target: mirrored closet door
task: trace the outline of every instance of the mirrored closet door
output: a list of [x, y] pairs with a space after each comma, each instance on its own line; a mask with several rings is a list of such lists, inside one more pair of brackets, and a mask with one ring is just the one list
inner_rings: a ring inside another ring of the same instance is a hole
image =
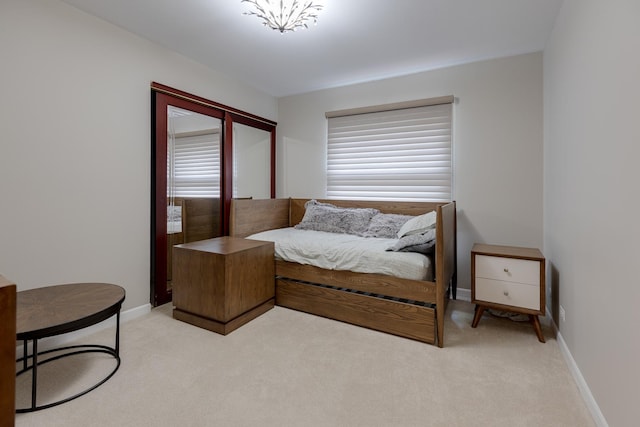
[[250, 198], [259, 199], [270, 198], [272, 192], [270, 179], [271, 163], [271, 132], [239, 123], [233, 122], [233, 198]]
[[174, 245], [212, 238], [228, 234], [228, 227], [231, 198], [275, 198], [275, 123], [153, 82], [152, 87], [152, 163], [151, 226], [151, 303], [155, 306], [171, 301], [172, 249]]

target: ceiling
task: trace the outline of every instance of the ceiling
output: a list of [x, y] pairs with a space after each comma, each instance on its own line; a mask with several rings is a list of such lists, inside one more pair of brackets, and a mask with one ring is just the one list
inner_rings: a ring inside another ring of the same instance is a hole
[[251, 6], [236, 0], [61, 0], [71, 5], [184, 55], [226, 75], [232, 76], [268, 94], [278, 97], [402, 75], [480, 60], [538, 51], [543, 49], [563, 0], [321, 0], [325, 8], [320, 12], [317, 25], [303, 30], [282, 34], [263, 26], [255, 16], [243, 15]]

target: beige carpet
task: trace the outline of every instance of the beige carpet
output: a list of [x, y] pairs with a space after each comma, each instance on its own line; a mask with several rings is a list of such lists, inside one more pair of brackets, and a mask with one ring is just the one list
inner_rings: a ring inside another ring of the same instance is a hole
[[[225, 337], [172, 319], [169, 306], [163, 306], [142, 317], [122, 325], [121, 338], [122, 366], [111, 379], [90, 393], [66, 404], [29, 414], [17, 414], [16, 426], [348, 426], [594, 426], [550, 330], [544, 329], [547, 344], [539, 344], [530, 325], [485, 315], [476, 330], [470, 327], [474, 307], [469, 302], [455, 301], [449, 306], [445, 328], [445, 349], [282, 308], [277, 307]], [[108, 357], [95, 354], [64, 359], [40, 369], [40, 403], [68, 395], [94, 381], [115, 365]], [[29, 378], [18, 380], [18, 404], [24, 406], [28, 400]], [[82, 341], [112, 344], [113, 330], [98, 333]]]

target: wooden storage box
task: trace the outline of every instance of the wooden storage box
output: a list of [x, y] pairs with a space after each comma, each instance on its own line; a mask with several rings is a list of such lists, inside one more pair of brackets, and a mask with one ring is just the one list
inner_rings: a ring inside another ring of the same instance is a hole
[[173, 317], [206, 329], [225, 335], [265, 312], [274, 306], [275, 290], [274, 243], [231, 237], [219, 237], [217, 238], [182, 244], [174, 247], [173, 258]]

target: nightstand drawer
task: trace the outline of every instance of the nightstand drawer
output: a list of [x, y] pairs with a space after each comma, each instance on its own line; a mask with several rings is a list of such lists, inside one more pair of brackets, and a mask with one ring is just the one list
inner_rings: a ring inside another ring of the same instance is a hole
[[538, 284], [533, 285], [502, 281], [476, 277], [475, 284], [475, 300], [479, 301], [490, 302], [511, 306], [531, 309], [536, 310], [540, 310], [540, 288]]
[[481, 278], [520, 283], [531, 285], [539, 286], [540, 282], [540, 262], [532, 260], [517, 259], [511, 258], [481, 255], [476, 255], [475, 260], [475, 274], [477, 278]]

